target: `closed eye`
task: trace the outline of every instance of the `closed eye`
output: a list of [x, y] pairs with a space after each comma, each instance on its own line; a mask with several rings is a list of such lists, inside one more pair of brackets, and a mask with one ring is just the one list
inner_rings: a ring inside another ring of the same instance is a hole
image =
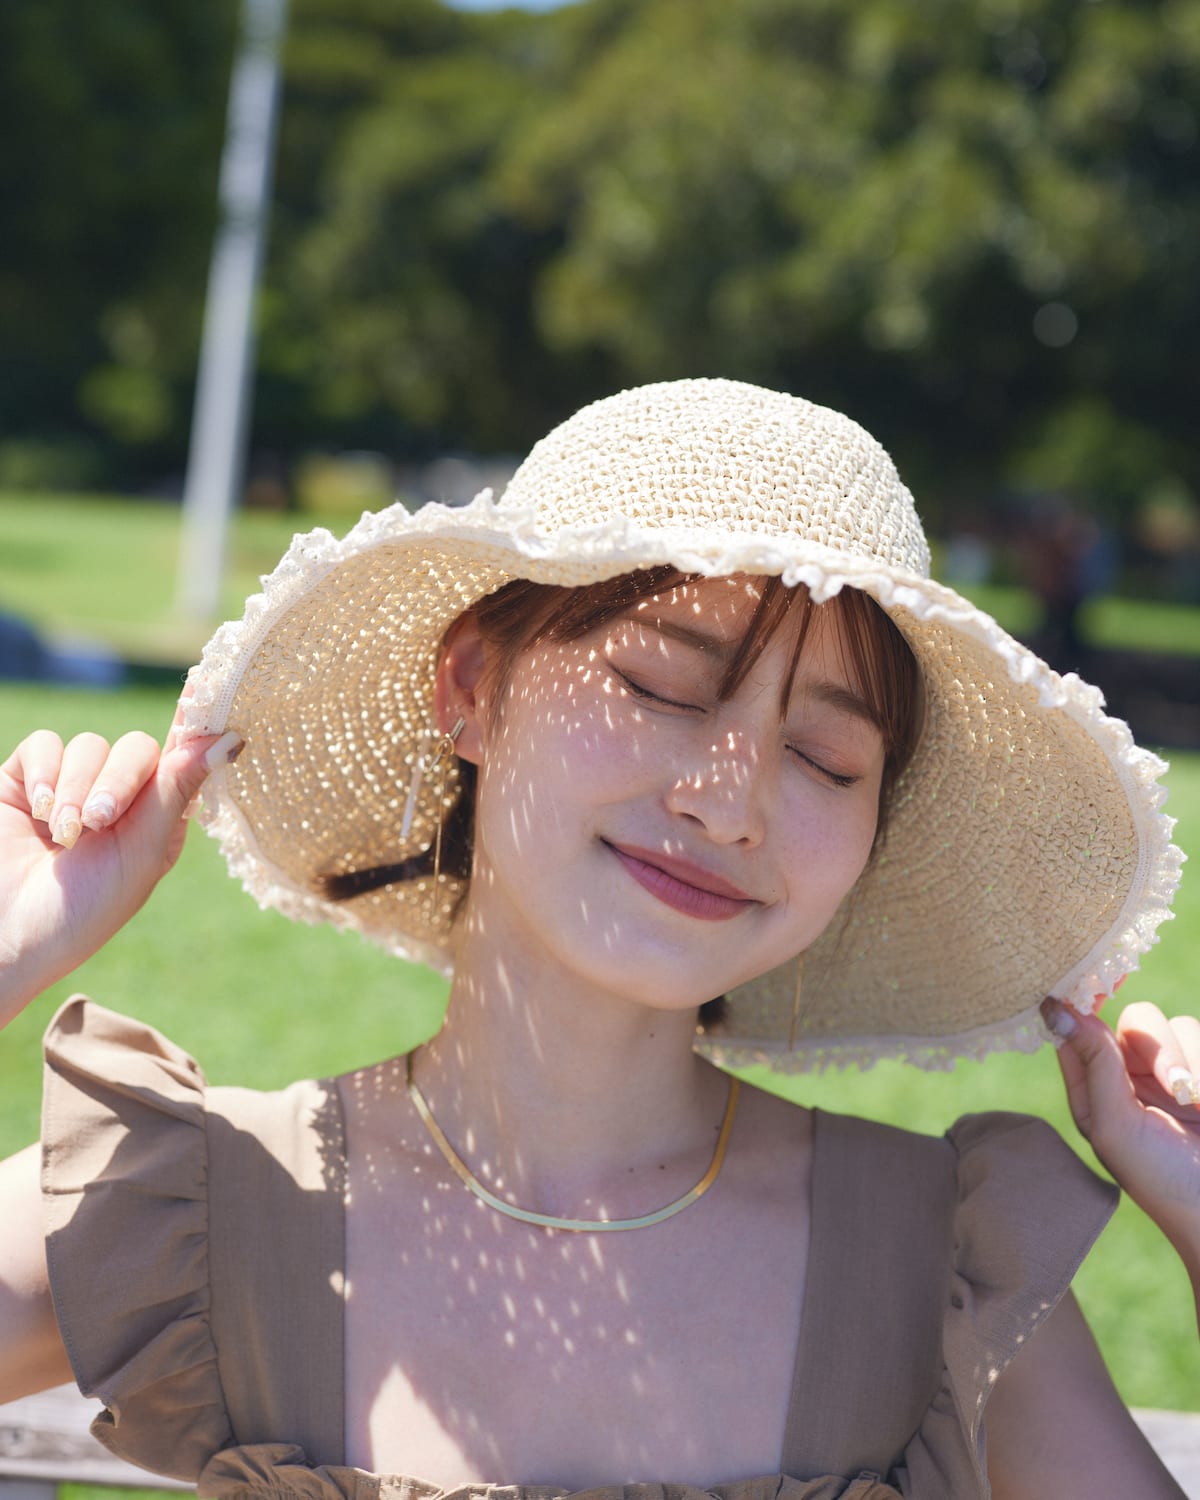
[[833, 785], [840, 788], [847, 788], [856, 784], [862, 779], [860, 776], [837, 773], [797, 748], [791, 747], [793, 754], [803, 763], [815, 771], [823, 778]]
[[634, 697], [645, 701], [688, 712], [700, 712], [698, 705], [690, 704], [669, 698], [648, 688], [629, 676], [614, 664], [609, 662], [610, 669], [620, 682]]

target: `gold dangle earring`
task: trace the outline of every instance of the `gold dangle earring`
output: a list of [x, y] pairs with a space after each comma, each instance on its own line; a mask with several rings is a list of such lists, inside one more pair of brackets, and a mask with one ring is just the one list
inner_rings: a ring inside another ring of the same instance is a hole
[[436, 792], [433, 874], [430, 917], [436, 924], [437, 916], [437, 895], [440, 878], [441, 855], [447, 768], [449, 759], [454, 754], [454, 746], [466, 723], [465, 718], [460, 716], [448, 732], [442, 733], [432, 760], [426, 765], [426, 748], [429, 742], [426, 738], [416, 761], [401, 822], [401, 838], [406, 841], [411, 831], [418, 796], [426, 777], [434, 771], [441, 769]]
[[450, 730], [444, 734], [438, 744], [430, 770], [441, 770], [437, 789], [433, 871], [434, 917], [436, 918], [436, 903], [441, 871], [441, 855], [447, 772], [449, 760], [453, 755], [456, 741], [465, 726], [465, 719], [460, 716]]
[[438, 918], [438, 905], [441, 871], [441, 858], [447, 775], [450, 761], [454, 754], [455, 742], [465, 726], [465, 718], [459, 717], [449, 731], [441, 736], [429, 771], [441, 770], [437, 784], [432, 892], [430, 917], [435, 926]]
[[796, 958], [797, 973], [794, 993], [788, 1045], [790, 1050], [794, 1050], [797, 1040], [801, 1010], [800, 1011], [804, 965], [804, 955], [802, 951]]

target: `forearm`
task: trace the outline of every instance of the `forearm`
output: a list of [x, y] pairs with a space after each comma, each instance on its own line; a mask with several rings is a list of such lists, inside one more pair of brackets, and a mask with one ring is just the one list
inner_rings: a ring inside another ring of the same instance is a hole
[[1195, 1227], [1192, 1234], [1182, 1241], [1171, 1239], [1182, 1260], [1191, 1282], [1196, 1309], [1197, 1329], [1200, 1335], [1200, 1227]]
[[0, 1319], [0, 1401], [8, 1401], [69, 1380], [71, 1372], [53, 1310], [45, 1258], [39, 1184], [40, 1150], [35, 1146], [0, 1164]]
[[33, 972], [27, 956], [16, 953], [5, 942], [0, 934], [0, 1029], [7, 1027], [45, 987]]

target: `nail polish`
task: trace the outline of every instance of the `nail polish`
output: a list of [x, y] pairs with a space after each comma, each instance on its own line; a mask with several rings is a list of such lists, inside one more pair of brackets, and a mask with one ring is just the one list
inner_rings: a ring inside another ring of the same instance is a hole
[[1189, 1069], [1179, 1066], [1174, 1066], [1167, 1071], [1167, 1084], [1177, 1103], [1182, 1106], [1192, 1105], [1200, 1103], [1200, 1080]]
[[1040, 1009], [1045, 1023], [1056, 1038], [1065, 1039], [1074, 1033], [1077, 1027], [1077, 1021], [1066, 1006], [1052, 996], [1042, 1002]]
[[204, 763], [208, 770], [212, 771], [233, 761], [244, 746], [243, 738], [235, 731], [227, 731], [209, 747], [204, 756]]
[[67, 806], [60, 810], [54, 824], [51, 835], [53, 841], [67, 849], [73, 848], [82, 833], [82, 825], [78, 808]]
[[99, 831], [107, 827], [113, 822], [116, 812], [115, 800], [111, 794], [101, 791], [92, 794], [84, 805], [81, 816], [82, 824], [93, 831]]
[[47, 785], [43, 783], [37, 785], [34, 790], [31, 808], [31, 815], [35, 820], [45, 822], [49, 820], [53, 808], [54, 798], [54, 790]]

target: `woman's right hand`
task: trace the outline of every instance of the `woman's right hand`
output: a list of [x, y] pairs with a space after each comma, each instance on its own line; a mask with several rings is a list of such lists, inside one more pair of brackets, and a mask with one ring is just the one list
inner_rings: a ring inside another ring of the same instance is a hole
[[175, 745], [173, 729], [162, 752], [154, 738], [140, 732], [125, 735], [111, 746], [97, 734], [83, 734], [65, 744], [51, 731], [37, 731], [24, 740], [0, 768], [0, 1025], [6, 1024], [36, 995], [83, 963], [135, 914], [180, 854], [186, 830], [185, 814], [211, 768], [230, 758], [241, 745], [236, 736], [206, 737]]

